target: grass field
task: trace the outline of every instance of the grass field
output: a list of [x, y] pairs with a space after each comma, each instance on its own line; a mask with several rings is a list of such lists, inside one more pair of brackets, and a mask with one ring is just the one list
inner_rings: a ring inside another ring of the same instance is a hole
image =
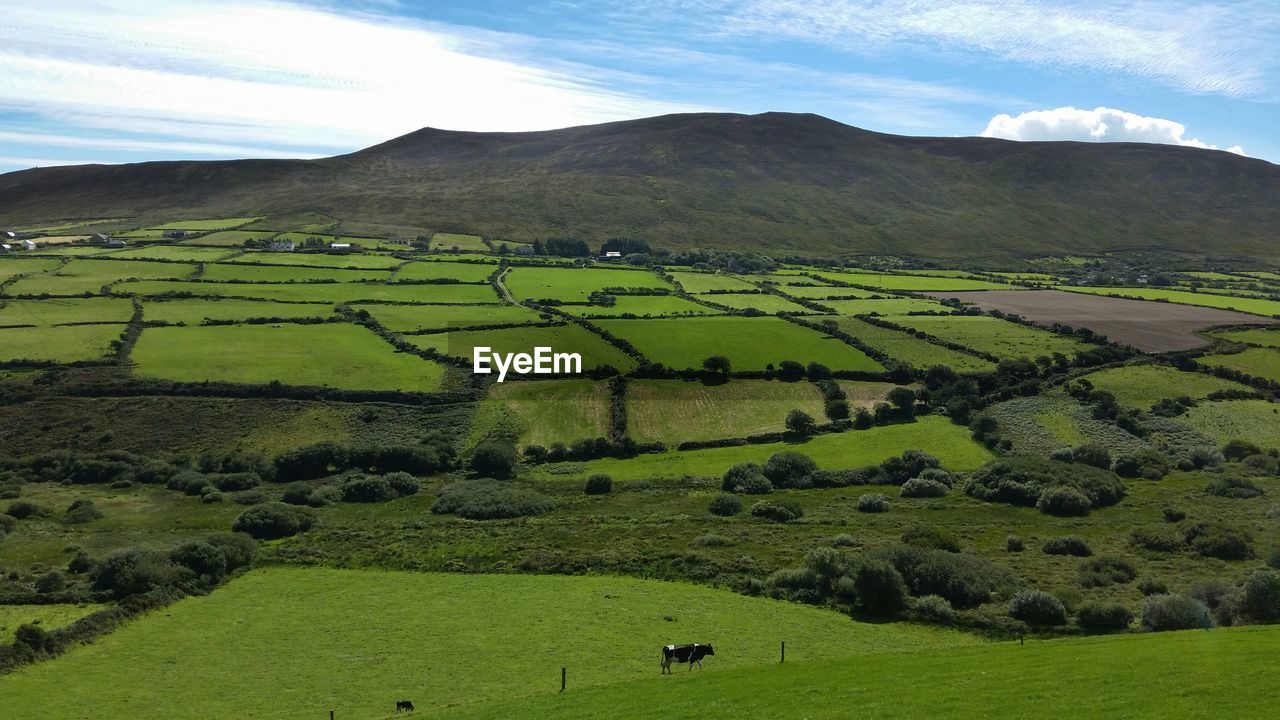
[[470, 360], [473, 356], [473, 348], [477, 346], [491, 347], [493, 353], [533, 353], [535, 347], [550, 347], [554, 353], [580, 353], [583, 371], [606, 365], [627, 371], [635, 367], [635, 361], [599, 337], [575, 324], [549, 327], [515, 327], [483, 331], [460, 330], [434, 334], [403, 336], [407, 341], [421, 348], [431, 348], [441, 353]]
[[[565, 313], [581, 317], [619, 317], [625, 315], [633, 315], [639, 317], [692, 316], [723, 314], [723, 311], [698, 304], [680, 297], [667, 295], [651, 296], [638, 295], [634, 296], [620, 295], [613, 306], [594, 306], [569, 305], [558, 307]], [[726, 295], [707, 296], [707, 298], [720, 298]]]
[[1241, 312], [1271, 317], [1280, 315], [1280, 301], [1276, 301], [1257, 298], [1247, 298], [1207, 293], [1200, 293], [1152, 288], [1062, 286], [1057, 289], [1073, 292], [1137, 298], [1147, 300], [1163, 300], [1168, 302], [1234, 310]]
[[896, 316], [887, 319], [895, 323], [920, 330], [936, 337], [1003, 358], [1027, 357], [1033, 359], [1040, 356], [1059, 352], [1070, 357], [1076, 352], [1088, 349], [1088, 345], [1071, 338], [992, 317], [982, 316]]
[[268, 300], [303, 302], [354, 302], [363, 300], [405, 303], [452, 304], [499, 303], [499, 299], [492, 287], [485, 285], [400, 285], [379, 283], [210, 283], [168, 281], [141, 281], [123, 283], [113, 288], [119, 294], [158, 295], [169, 293], [189, 293], [199, 296], [224, 296], [254, 298]]
[[666, 288], [671, 287], [655, 274], [645, 270], [632, 270], [589, 268], [583, 269], [550, 267], [546, 268], [526, 267], [515, 267], [504, 277], [504, 284], [517, 300], [557, 299], [568, 302], [586, 302], [591, 292], [610, 287], [635, 288]]
[[49, 604], [45, 605], [0, 605], [0, 644], [10, 643], [18, 627], [25, 624], [35, 624], [48, 631], [63, 627], [79, 619], [100, 609], [100, 607], [92, 604], [81, 605], [67, 604]]
[[837, 314], [850, 316], [857, 315], [903, 315], [915, 312], [949, 312], [950, 309], [935, 301], [922, 298], [888, 298], [884, 299], [853, 299], [819, 300], [821, 304], [834, 310]]
[[131, 300], [119, 298], [55, 298], [42, 300], [22, 300], [0, 301], [0, 326], [17, 325], [51, 326], [70, 323], [101, 322], [127, 323], [134, 313]]
[[742, 462], [763, 462], [771, 455], [782, 450], [796, 450], [811, 456], [823, 469], [840, 469], [876, 464], [907, 449], [922, 449], [938, 457], [947, 468], [958, 471], [971, 471], [992, 457], [987, 450], [973, 441], [967, 428], [953, 424], [945, 418], [929, 416], [912, 423], [876, 427], [866, 430], [819, 435], [803, 443], [775, 443], [684, 451], [673, 451], [641, 455], [629, 460], [603, 459], [573, 465], [581, 471], [560, 474], [553, 465], [544, 466], [534, 472], [544, 479], [578, 478], [601, 471], [618, 480], [676, 479], [686, 475], [719, 477], [732, 465]]
[[796, 286], [788, 285], [782, 285], [777, 288], [782, 292], [792, 297], [812, 299], [821, 301], [829, 298], [848, 299], [863, 299], [879, 296], [876, 292], [854, 288], [831, 286], [801, 285]]
[[170, 260], [190, 262], [216, 262], [230, 257], [240, 251], [232, 249], [226, 249], [199, 247], [191, 247], [179, 245], [154, 245], [150, 246], [130, 248], [113, 253], [112, 258], [131, 259], [147, 259]]
[[1244, 343], [1261, 347], [1280, 348], [1280, 331], [1263, 329], [1247, 329], [1245, 330], [1216, 332], [1211, 335], [1230, 341]]
[[3, 283], [17, 276], [27, 274], [37, 274], [55, 269], [60, 263], [60, 259], [48, 258], [37, 258], [27, 257], [20, 260], [0, 258], [0, 283]]
[[6, 291], [11, 295], [28, 294], [75, 295], [87, 293], [98, 294], [103, 286], [131, 278], [145, 279], [184, 278], [195, 272], [196, 266], [182, 263], [164, 263], [158, 262], [75, 259], [53, 272], [31, 276], [15, 282]]
[[755, 309], [770, 314], [781, 312], [804, 314], [813, 314], [815, 311], [798, 304], [786, 298], [771, 294], [759, 293], [746, 293], [742, 294], [722, 294], [708, 295], [704, 298], [710, 302], [736, 309]]
[[1124, 367], [1113, 368], [1085, 375], [1081, 378], [1092, 383], [1095, 389], [1112, 393], [1120, 403], [1145, 410], [1164, 399], [1173, 399], [1185, 396], [1198, 400], [1218, 391], [1250, 391], [1247, 386], [1201, 373], [1181, 371], [1168, 366], [1158, 365], [1136, 365]]
[[1175, 419], [1181, 422], [1222, 444], [1235, 440], [1245, 440], [1265, 449], [1280, 449], [1280, 404], [1263, 400], [1228, 400], [1230, 401], [1202, 402]]
[[705, 293], [715, 290], [745, 291], [756, 288], [751, 282], [741, 278], [724, 274], [687, 271], [673, 271], [669, 272], [683, 288], [687, 292], [693, 294]]
[[824, 417], [822, 396], [813, 384], [806, 382], [787, 383], [776, 381], [741, 379], [718, 385], [704, 385], [697, 381], [665, 380], [635, 380], [628, 383], [627, 396], [628, 431], [639, 442], [661, 442], [673, 445], [683, 441], [736, 437], [783, 430], [786, 414], [793, 409], [800, 409], [819, 419]]
[[261, 219], [261, 217], [234, 217], [234, 218], [200, 219], [179, 220], [156, 226], [160, 229], [206, 230], [220, 230], [233, 229]]
[[[36, 665], [0, 679], [0, 690], [13, 717], [137, 719], [145, 697], [145, 716], [173, 720], [219, 717], [313, 718], [335, 709], [338, 717], [368, 719], [389, 716], [396, 699], [411, 698], [425, 710], [503, 698], [556, 693], [561, 667], [567, 667], [571, 689], [656, 677], [661, 646], [673, 642], [710, 642], [723, 649], [706, 662], [705, 674], [774, 663], [779, 641], [787, 640], [789, 663], [856, 656], [871, 660], [909, 651], [975, 645], [978, 641], [959, 633], [892, 624], [859, 624], [839, 614], [692, 585], [610, 577], [548, 577], [407, 573], [281, 568], [253, 572], [209, 596], [187, 599], [51, 662]], [[171, 669], [200, 657], [200, 683]], [[67, 677], [76, 677], [77, 692], [64, 692]]]
[[1150, 448], [1148, 443], [1113, 424], [1093, 419], [1091, 410], [1063, 392], [1056, 392], [1042, 395], [1016, 398], [993, 405], [988, 412], [998, 421], [1003, 436], [1011, 441], [1015, 453], [1047, 455], [1060, 448], [1094, 443], [1109, 448], [1114, 455], [1127, 454]]
[[886, 396], [890, 391], [899, 386], [889, 382], [838, 380], [837, 382], [846, 394], [846, 398], [851, 408], [865, 407], [869, 409], [882, 402], [886, 402]]
[[1206, 365], [1230, 368], [1247, 374], [1272, 380], [1280, 381], [1280, 349], [1254, 347], [1238, 353], [1210, 355], [1197, 358], [1197, 362]]
[[70, 362], [99, 359], [110, 353], [110, 343], [122, 336], [126, 326], [120, 325], [76, 325], [7, 329], [0, 329], [0, 361], [19, 360], [35, 360], [55, 362]]
[[389, 269], [407, 262], [389, 255], [367, 253], [349, 254], [310, 253], [294, 252], [249, 251], [230, 261], [237, 264], [294, 265], [312, 267], [359, 269]]
[[763, 370], [769, 364], [777, 365], [784, 360], [821, 363], [834, 370], [880, 371], [881, 366], [862, 352], [838, 340], [778, 318], [766, 317], [708, 317], [688, 319], [631, 320], [598, 320], [601, 327], [631, 342], [649, 359], [675, 369], [700, 368], [705, 358], [718, 355], [728, 356], [734, 370]]
[[840, 317], [836, 321], [841, 329], [851, 334], [869, 346], [887, 354], [892, 358], [922, 369], [937, 365], [945, 365], [961, 372], [984, 372], [994, 370], [995, 365], [987, 360], [922, 340], [906, 332], [879, 327], [852, 317]]
[[277, 233], [268, 231], [227, 230], [207, 234], [197, 238], [186, 239], [180, 242], [189, 245], [210, 245], [234, 247], [241, 247], [246, 240], [264, 240], [274, 237]]
[[291, 266], [286, 267], [256, 264], [208, 264], [201, 278], [206, 281], [277, 282], [335, 281], [344, 282], [384, 282], [390, 278], [390, 272], [383, 270], [354, 270], [314, 267]]
[[591, 688], [561, 696], [550, 695], [458, 708], [440, 715], [448, 720], [517, 716], [531, 720], [594, 720], [607, 717], [622, 720], [665, 720], [672, 717], [694, 717], [712, 720], [750, 720], [796, 716], [811, 720], [927, 718], [987, 718], [992, 716], [1043, 719], [1081, 718], [1213, 718], [1225, 707], [1235, 718], [1267, 718], [1273, 714], [1269, 693], [1260, 689], [1274, 687], [1280, 628], [1248, 627], [1216, 630], [1028, 642], [1025, 647], [1013, 643], [886, 656], [873, 659], [857, 658], [736, 669], [687, 677], [651, 678], [630, 683]]
[[453, 233], [436, 233], [431, 237], [430, 250], [447, 250], [456, 248], [460, 250], [486, 252], [489, 248], [483, 242], [481, 236], [477, 235]]
[[221, 321], [240, 321], [251, 318], [326, 318], [333, 313], [332, 305], [325, 303], [275, 303], [263, 301], [204, 298], [148, 301], [144, 303], [144, 320], [189, 325], [198, 325], [206, 319]]
[[347, 389], [426, 391], [439, 390], [444, 367], [409, 354], [398, 353], [362, 327], [342, 324], [286, 325], [278, 328], [267, 325], [145, 328], [131, 356], [138, 376], [186, 382], [216, 381], [263, 384], [277, 380], [287, 385], [324, 386]]
[[497, 268], [496, 264], [459, 263], [447, 262], [413, 262], [403, 265], [396, 275], [396, 281], [451, 279], [471, 283], [483, 283]]
[[370, 304], [351, 306], [355, 310], [366, 310], [383, 326], [395, 332], [410, 332], [420, 330], [437, 330], [506, 324], [515, 325], [541, 322], [544, 318], [540, 314], [521, 306], [491, 304], [487, 305], [435, 305], [431, 306], [415, 305]]
[[494, 383], [490, 387], [487, 396], [477, 409], [468, 445], [473, 445], [488, 436], [507, 437], [523, 447], [533, 444], [548, 447], [554, 443], [569, 444], [576, 440], [604, 437], [608, 434], [609, 414], [609, 390], [606, 382], [581, 379]]
[[824, 271], [814, 271], [813, 275], [872, 288], [895, 291], [961, 291], [1003, 289], [1012, 289], [1009, 285], [985, 280], [917, 275], [874, 273], [855, 273]]

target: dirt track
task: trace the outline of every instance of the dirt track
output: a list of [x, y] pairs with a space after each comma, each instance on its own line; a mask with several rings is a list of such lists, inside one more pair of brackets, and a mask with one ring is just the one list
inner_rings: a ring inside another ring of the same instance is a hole
[[995, 290], [991, 291], [924, 293], [935, 298], [956, 298], [984, 309], [1017, 314], [1034, 322], [1046, 324], [1059, 323], [1077, 328], [1084, 327], [1120, 343], [1127, 344], [1145, 352], [1165, 352], [1194, 349], [1208, 343], [1196, 331], [1222, 325], [1245, 324], [1273, 324], [1277, 321], [1258, 316], [1231, 311], [1180, 304], [1133, 300], [1052, 290]]

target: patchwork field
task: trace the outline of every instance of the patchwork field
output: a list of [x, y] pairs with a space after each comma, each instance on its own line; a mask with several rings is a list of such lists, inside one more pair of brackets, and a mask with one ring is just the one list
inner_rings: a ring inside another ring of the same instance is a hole
[[395, 390], [427, 392], [439, 389], [443, 378], [443, 366], [394, 350], [364, 328], [346, 324], [286, 325], [280, 327], [257, 325], [145, 328], [131, 355], [138, 376], [184, 382], [214, 381], [263, 384], [277, 381], [287, 385], [335, 387], [340, 389]]
[[254, 222], [262, 217], [236, 217], [234, 218], [206, 219], [181, 220], [155, 226], [160, 229], [205, 230], [220, 230], [233, 229]]
[[112, 258], [127, 259], [144, 259], [167, 260], [189, 262], [215, 262], [234, 256], [239, 250], [197, 247], [191, 247], [180, 245], [152, 245], [150, 246], [129, 248], [112, 253]]
[[1205, 345], [1207, 341], [1196, 332], [1215, 326], [1259, 322], [1258, 318], [1225, 310], [1193, 307], [1171, 303], [1156, 303], [1051, 290], [1031, 291], [1001, 291], [955, 294], [935, 294], [935, 296], [956, 298], [984, 309], [1016, 314], [1036, 322], [1048, 324], [1059, 323], [1079, 328], [1083, 327], [1146, 352], [1165, 352], [1191, 349]]
[[752, 294], [718, 294], [705, 296], [706, 301], [736, 309], [754, 309], [769, 314], [784, 312], [798, 314], [812, 314], [816, 312], [790, 300], [776, 295], [763, 293]]
[[395, 275], [395, 281], [437, 280], [447, 279], [470, 283], [483, 283], [497, 268], [497, 264], [437, 262], [412, 262], [403, 265]]
[[1003, 358], [1027, 357], [1032, 359], [1057, 352], [1069, 356], [1090, 346], [1071, 338], [988, 316], [895, 316], [888, 319], [897, 324], [923, 331], [933, 336]]
[[48, 631], [63, 627], [100, 609], [100, 606], [89, 604], [82, 605], [66, 604], [47, 604], [45, 605], [0, 605], [0, 644], [12, 642], [15, 632], [19, 626], [26, 624], [35, 624]]
[[195, 272], [197, 266], [184, 263], [74, 259], [54, 271], [27, 277], [8, 285], [7, 294], [12, 295], [62, 295], [99, 294], [103, 286], [133, 278], [140, 279], [185, 278]]
[[429, 304], [459, 304], [498, 303], [499, 299], [492, 287], [485, 285], [400, 285], [380, 283], [234, 283], [155, 281], [124, 282], [113, 288], [116, 293], [146, 296], [176, 293], [189, 293], [196, 296], [213, 296], [238, 297], [291, 302], [307, 302], [348, 303], [360, 301], [375, 301]]
[[431, 250], [446, 250], [455, 249], [467, 251], [478, 251], [483, 252], [488, 250], [488, 246], [484, 244], [481, 236], [476, 235], [453, 233], [436, 233], [431, 237], [430, 246]]
[[484, 438], [499, 437], [510, 439], [520, 447], [531, 445], [551, 446], [556, 443], [569, 444], [576, 440], [604, 437], [608, 434], [609, 414], [609, 390], [606, 382], [580, 379], [492, 383], [486, 397], [477, 409], [468, 444], [472, 446]]
[[1184, 397], [1200, 400], [1215, 392], [1226, 391], [1249, 391], [1248, 386], [1201, 373], [1181, 371], [1168, 366], [1156, 365], [1137, 365], [1104, 370], [1085, 375], [1080, 378], [1091, 383], [1095, 389], [1112, 393], [1118, 402], [1135, 408], [1148, 409], [1162, 400]]
[[329, 317], [333, 312], [332, 305], [325, 303], [278, 303], [249, 300], [201, 298], [203, 299], [149, 300], [144, 303], [144, 321], [191, 325], [200, 325], [204, 320], [225, 321], [242, 321], [252, 318], [273, 318], [292, 319]]
[[834, 280], [872, 288], [894, 291], [965, 291], [1010, 289], [1008, 285], [985, 280], [921, 275], [874, 273], [870, 272], [858, 273], [823, 271], [814, 271], [813, 275]]
[[132, 301], [120, 298], [53, 298], [44, 300], [20, 300], [0, 301], [0, 326], [16, 326], [20, 325], [43, 326], [96, 322], [125, 323], [130, 320], [134, 312]]
[[1228, 400], [1230, 401], [1203, 402], [1190, 409], [1176, 420], [1223, 444], [1234, 440], [1244, 440], [1263, 448], [1280, 448], [1280, 404], [1263, 400]]
[[1126, 297], [1238, 311], [1244, 313], [1273, 317], [1280, 315], [1280, 301], [1252, 298], [1245, 298], [1223, 295], [1151, 288], [1115, 287], [1096, 287], [1064, 286], [1059, 289], [1077, 293]]
[[[779, 285], [778, 289], [785, 294], [793, 297], [817, 300], [836, 299], [863, 299], [877, 297], [881, 297], [878, 293], [862, 289], [833, 286], [801, 285]], [[908, 298], [901, 298], [904, 302]]]
[[635, 380], [628, 383], [627, 394], [628, 431], [638, 442], [661, 442], [672, 445], [687, 441], [744, 436], [784, 430], [784, 419], [791, 409], [800, 409], [819, 419], [824, 417], [822, 395], [813, 384], [806, 382], [787, 382], [743, 379], [716, 385], [705, 385], [697, 381], [665, 380]]
[[462, 330], [424, 335], [408, 335], [403, 338], [418, 347], [433, 349], [443, 354], [471, 360], [476, 346], [490, 347], [494, 353], [533, 353], [534, 347], [550, 347], [554, 353], [579, 353], [581, 357], [583, 371], [607, 365], [626, 371], [635, 367], [635, 361], [599, 337], [577, 325], [569, 324], [550, 327], [523, 326], [483, 331], [470, 331]]
[[20, 259], [0, 258], [0, 283], [4, 283], [17, 276], [28, 274], [37, 274], [53, 270], [59, 266], [60, 260], [56, 259], [33, 257], [27, 257]]
[[395, 332], [407, 332], [498, 325], [516, 325], [542, 322], [551, 318], [521, 306], [491, 304], [487, 305], [404, 305], [370, 304], [352, 306], [352, 310], [363, 310], [369, 312], [379, 324]]
[[1225, 367], [1242, 372], [1248, 375], [1265, 378], [1271, 380], [1280, 381], [1280, 349], [1255, 347], [1247, 349], [1239, 353], [1210, 355], [1203, 356], [1196, 359], [1198, 363], [1211, 366]]
[[210, 245], [234, 247], [240, 247], [248, 240], [266, 240], [275, 236], [276, 232], [262, 231], [230, 230], [210, 233], [196, 238], [190, 238], [180, 241], [185, 245]]
[[386, 282], [390, 277], [390, 272], [381, 270], [355, 270], [292, 266], [287, 267], [256, 264], [209, 264], [200, 279], [210, 282], [232, 281], [241, 282], [304, 282], [327, 281], [350, 282]]
[[[618, 317], [629, 315], [641, 317], [692, 316], [723, 314], [723, 311], [705, 306], [676, 296], [668, 295], [647, 296], [641, 295], [618, 295], [613, 305], [606, 306], [586, 305], [565, 305], [558, 308], [567, 314], [580, 317]], [[715, 295], [708, 298], [721, 298], [725, 295]]]
[[778, 318], [764, 317], [709, 317], [689, 319], [628, 320], [598, 320], [601, 327], [632, 343], [649, 359], [675, 369], [700, 368], [707, 357], [721, 355], [730, 358], [733, 370], [764, 370], [767, 365], [776, 365], [785, 360], [821, 363], [834, 370], [881, 371], [880, 365], [857, 349], [838, 340]]
[[1253, 345], [1261, 347], [1280, 348], [1280, 331], [1264, 329], [1249, 329], [1245, 330], [1215, 332], [1211, 335], [1225, 340]]
[[718, 290], [739, 291], [748, 291], [756, 288], [751, 282], [738, 277], [717, 273], [694, 272], [688, 271], [672, 271], [670, 273], [686, 292], [693, 294], [705, 293]]
[[857, 315], [904, 315], [917, 312], [952, 312], [946, 306], [931, 300], [920, 298], [888, 298], [884, 299], [849, 299], [819, 300], [820, 304], [830, 308], [838, 314], [850, 316]]
[[406, 261], [389, 255], [366, 253], [344, 254], [255, 251], [249, 251], [234, 258], [230, 262], [241, 264], [295, 265], [299, 266], [374, 270], [388, 269], [405, 264]]
[[517, 300], [557, 299], [567, 302], [586, 302], [592, 292], [614, 287], [629, 288], [671, 288], [668, 284], [652, 272], [644, 270], [632, 270], [589, 268], [585, 269], [548, 267], [515, 267], [506, 276], [503, 282]]
[[6, 329], [0, 329], [0, 361], [31, 360], [54, 362], [72, 362], [100, 359], [109, 354], [111, 342], [120, 338], [125, 329], [125, 325], [71, 325]]
[[841, 317], [835, 320], [842, 331], [849, 333], [863, 342], [895, 359], [920, 369], [941, 365], [951, 367], [960, 372], [987, 372], [995, 369], [995, 364], [985, 359], [937, 345], [921, 339], [907, 332], [879, 327], [852, 317]]

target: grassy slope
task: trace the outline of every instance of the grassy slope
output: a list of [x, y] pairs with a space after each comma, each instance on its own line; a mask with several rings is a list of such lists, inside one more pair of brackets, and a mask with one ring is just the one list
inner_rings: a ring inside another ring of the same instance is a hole
[[488, 395], [478, 409], [472, 425], [470, 446], [492, 433], [516, 438], [520, 446], [539, 444], [545, 447], [557, 442], [568, 444], [576, 440], [607, 436], [609, 416], [607, 383], [582, 379], [495, 383], [490, 386]]
[[1200, 373], [1180, 371], [1172, 367], [1155, 365], [1138, 365], [1109, 369], [1084, 375], [1083, 379], [1090, 381], [1096, 390], [1111, 392], [1119, 402], [1141, 409], [1148, 409], [1162, 399], [1186, 396], [1199, 400], [1216, 391], [1249, 391], [1248, 387], [1231, 381]]
[[1203, 402], [1176, 419], [1223, 444], [1233, 440], [1246, 440], [1265, 449], [1280, 448], [1280, 404], [1261, 400], [1232, 400], [1216, 402]]
[[[551, 692], [558, 688], [560, 666], [568, 667], [573, 688], [656, 676], [661, 645], [672, 642], [709, 642], [721, 647], [710, 668], [743, 668], [772, 662], [782, 639], [796, 661], [885, 654], [976, 644], [969, 635], [910, 626], [859, 624], [839, 614], [697, 586], [613, 577], [479, 576], [283, 568], [254, 572], [207, 597], [191, 598], [55, 660], [0, 678], [0, 690], [13, 717], [180, 720], [213, 717], [313, 718], [334, 707], [342, 718], [381, 717], [399, 697], [414, 698], [421, 709]], [[199, 657], [199, 671], [191, 674], [172, 670]], [[76, 678], [76, 692], [65, 692], [68, 677]]]
[[277, 303], [251, 300], [202, 298], [198, 299], [153, 301], [149, 300], [144, 303], [144, 320], [198, 325], [205, 319], [241, 321], [250, 318], [326, 318], [333, 314], [333, 305], [326, 303]]
[[513, 325], [540, 322], [540, 314], [521, 306], [501, 305], [470, 305], [400, 306], [383, 304], [353, 305], [354, 310], [367, 310], [381, 324], [388, 329], [397, 332], [431, 329], [435, 330], [507, 324]]
[[133, 315], [132, 303], [128, 299], [108, 298], [60, 298], [43, 300], [15, 300], [0, 304], [0, 325], [24, 325], [49, 326], [70, 323], [97, 322], [108, 322], [127, 323]]
[[836, 321], [841, 329], [853, 335], [869, 346], [877, 349], [893, 358], [907, 363], [916, 368], [926, 368], [935, 365], [945, 365], [962, 372], [981, 372], [995, 370], [995, 364], [985, 359], [934, 344], [903, 331], [879, 327], [852, 317], [840, 317]]
[[109, 354], [111, 341], [118, 339], [127, 326], [120, 325], [86, 325], [0, 329], [0, 361], [21, 359], [60, 362], [69, 362], [99, 359]]
[[720, 385], [705, 385], [677, 380], [636, 380], [629, 383], [627, 399], [628, 431], [639, 442], [658, 441], [671, 444], [687, 441], [741, 436], [783, 430], [786, 414], [793, 409], [800, 409], [819, 419], [824, 418], [822, 397], [815, 386], [806, 382], [789, 383], [759, 380], [736, 380]]
[[1266, 347], [1280, 348], [1280, 333], [1274, 330], [1256, 329], [1250, 329], [1241, 331], [1212, 333], [1214, 336], [1237, 342]]
[[[472, 360], [475, 346], [491, 347], [491, 353], [533, 353], [535, 347], [550, 347], [552, 353], [578, 353], [581, 357], [581, 367], [583, 371], [608, 364], [625, 371], [635, 368], [635, 361], [596, 335], [577, 325], [565, 325], [549, 327], [517, 327], [478, 331], [459, 330], [433, 334], [405, 336], [406, 340], [420, 348], [432, 348], [443, 354]], [[497, 373], [496, 362], [490, 362], [491, 371]]]
[[45, 605], [0, 605], [0, 644], [11, 642], [14, 634], [18, 627], [25, 624], [36, 624], [47, 631], [51, 631], [69, 624], [101, 608], [94, 605], [47, 604]]
[[115, 286], [114, 290], [119, 294], [158, 295], [168, 293], [189, 293], [197, 295], [242, 297], [281, 301], [318, 302], [351, 302], [365, 300], [377, 300], [393, 302], [435, 304], [457, 304], [498, 303], [499, 299], [493, 288], [487, 285], [402, 285], [375, 283], [207, 283], [155, 280], [144, 281], [128, 282]]
[[853, 658], [827, 663], [805, 662], [645, 680], [510, 703], [461, 708], [443, 716], [452, 719], [515, 716], [527, 719], [636, 720], [680, 717], [737, 719], [800, 717], [810, 720], [844, 720], [848, 718], [967, 718], [1008, 717], [1053, 719], [1114, 717], [1137, 718], [1267, 718], [1274, 714], [1272, 703], [1279, 670], [1280, 628], [1251, 627], [1145, 635], [1032, 642], [1023, 647], [1012, 643], [875, 658], [874, 662]]
[[896, 316], [889, 319], [898, 324], [923, 331], [937, 337], [1004, 358], [1028, 357], [1033, 359], [1039, 356], [1060, 352], [1070, 357], [1073, 353], [1090, 347], [1071, 338], [987, 316]]
[[1268, 348], [1249, 348], [1242, 352], [1231, 354], [1209, 355], [1197, 358], [1197, 361], [1206, 365], [1225, 367], [1243, 372], [1249, 375], [1280, 381], [1280, 349]]

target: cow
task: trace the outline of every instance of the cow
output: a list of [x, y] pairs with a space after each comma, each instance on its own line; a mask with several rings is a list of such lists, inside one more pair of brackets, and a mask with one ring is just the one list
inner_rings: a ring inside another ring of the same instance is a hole
[[400, 700], [396, 702], [395, 712], [398, 713], [402, 711], [411, 712], [415, 710], [414, 704], [409, 700]]
[[684, 645], [667, 645], [662, 648], [662, 659], [660, 665], [662, 674], [671, 673], [671, 666], [673, 662], [682, 663], [688, 663], [691, 672], [695, 663], [701, 670], [702, 666], [702, 658], [715, 655], [712, 645], [708, 644], [688, 644]]

